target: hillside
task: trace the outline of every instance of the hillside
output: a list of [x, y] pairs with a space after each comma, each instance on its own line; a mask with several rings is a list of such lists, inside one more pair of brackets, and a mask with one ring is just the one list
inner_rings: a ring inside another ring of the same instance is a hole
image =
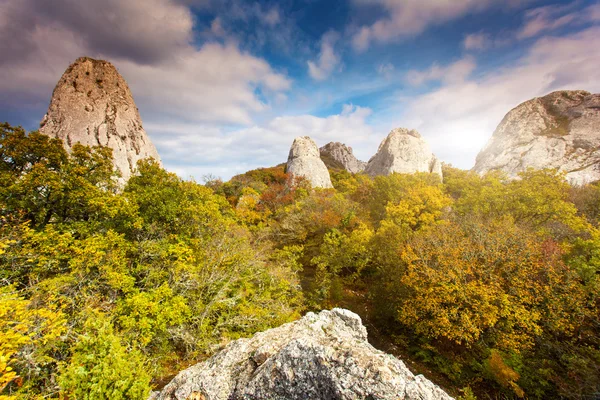
[[229, 342], [299, 319], [308, 312], [342, 306], [360, 314], [375, 338], [384, 339], [406, 362], [453, 395], [543, 398], [582, 398], [598, 391], [598, 338], [600, 185], [573, 186], [553, 170], [526, 171], [515, 181], [493, 173], [484, 176], [446, 166], [443, 184], [437, 174], [424, 173], [372, 176], [331, 171], [332, 189], [314, 189], [306, 179], [291, 181], [283, 166], [247, 172], [228, 182], [212, 181], [202, 185], [179, 178], [152, 161], [141, 161], [125, 186], [119, 187], [109, 148], [74, 145], [68, 154], [60, 140], [4, 124], [0, 129], [2, 211], [0, 268], [3, 285], [0, 296], [3, 371], [3, 395], [19, 398], [62, 395], [78, 398], [97, 392], [98, 398], [145, 398], [180, 371], [213, 355]]

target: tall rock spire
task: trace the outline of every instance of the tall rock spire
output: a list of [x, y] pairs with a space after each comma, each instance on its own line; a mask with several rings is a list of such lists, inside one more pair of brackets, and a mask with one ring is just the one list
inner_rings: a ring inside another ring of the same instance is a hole
[[146, 134], [137, 108], [127, 83], [112, 64], [106, 61], [82, 57], [69, 66], [62, 76], [54, 90], [49, 108], [41, 123], [40, 133], [61, 139], [68, 151], [75, 143], [92, 146], [101, 145], [109, 147], [113, 150], [114, 164], [126, 181], [135, 169], [138, 160], [151, 157], [160, 163], [160, 159], [156, 149]]

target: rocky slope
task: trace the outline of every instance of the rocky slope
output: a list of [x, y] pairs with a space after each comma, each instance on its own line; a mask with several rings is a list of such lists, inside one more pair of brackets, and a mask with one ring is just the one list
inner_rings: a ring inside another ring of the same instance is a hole
[[600, 179], [600, 94], [591, 94], [585, 91], [559, 91], [524, 102], [509, 112], [500, 123], [485, 148], [478, 154], [474, 170], [481, 174], [493, 170], [501, 170], [507, 173], [509, 177], [514, 178], [521, 172], [530, 167], [537, 169], [546, 168], [557, 168], [567, 173], [567, 178], [573, 184], [583, 184]]
[[317, 314], [309, 313], [300, 320], [260, 333], [249, 339], [240, 339], [229, 344], [225, 349], [206, 361], [181, 372], [161, 391], [150, 396], [154, 400], [180, 400], [193, 399], [216, 400], [255, 399], [408, 399], [451, 400], [450, 396], [421, 375], [414, 376], [401, 361], [372, 347], [367, 341], [367, 333], [358, 315], [344, 309], [335, 309]]
[[306, 179], [311, 183], [313, 187], [326, 188], [333, 188], [328, 170], [320, 157], [319, 150], [314, 141], [309, 136], [303, 136], [295, 139], [291, 147], [287, 163], [287, 172], [293, 177], [302, 177]]
[[328, 168], [344, 169], [351, 173], [357, 173], [361, 172], [365, 169], [366, 163], [357, 159], [354, 155], [352, 148], [345, 145], [339, 142], [330, 142], [319, 149], [321, 158]]
[[428, 172], [437, 174], [442, 178], [442, 171], [441, 164], [437, 158], [433, 155], [428, 144], [417, 131], [403, 128], [398, 128], [391, 131], [384, 141], [380, 145], [377, 152], [369, 161], [364, 171], [371, 176], [384, 175], [388, 175], [394, 172], [403, 173]]
[[112, 64], [106, 61], [83, 57], [78, 59], [65, 71], [54, 90], [49, 108], [41, 123], [40, 132], [49, 136], [62, 139], [66, 148], [70, 149], [77, 142], [86, 145], [102, 145], [112, 148], [115, 167], [119, 170], [125, 180], [129, 178], [138, 160], [151, 157], [161, 162], [156, 149], [143, 129], [141, 119], [128, 85]]

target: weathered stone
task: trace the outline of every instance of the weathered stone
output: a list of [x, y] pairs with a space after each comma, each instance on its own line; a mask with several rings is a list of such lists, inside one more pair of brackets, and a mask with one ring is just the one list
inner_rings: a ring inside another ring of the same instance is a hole
[[65, 71], [54, 90], [49, 108], [41, 123], [40, 133], [61, 139], [68, 151], [75, 143], [92, 146], [101, 145], [110, 147], [113, 151], [114, 165], [121, 173], [124, 180], [128, 179], [135, 168], [138, 160], [151, 157], [160, 162], [159, 155], [143, 128], [141, 119], [128, 85], [112, 64], [106, 61], [83, 57], [78, 59]]
[[354, 155], [352, 148], [345, 145], [339, 142], [331, 142], [320, 148], [320, 157], [328, 168], [340, 169], [344, 169], [349, 172], [354, 173], [360, 173], [365, 169], [366, 163], [357, 159]]
[[314, 141], [309, 136], [303, 136], [295, 139], [291, 147], [287, 163], [287, 172], [292, 178], [297, 177], [302, 177], [308, 180], [313, 187], [324, 188], [333, 188], [330, 177], [329, 172], [320, 157], [319, 150]]
[[384, 141], [381, 143], [377, 152], [369, 161], [366, 167], [365, 172], [371, 176], [384, 175], [388, 175], [395, 172], [402, 173], [428, 172], [437, 174], [442, 178], [442, 167], [440, 162], [432, 153], [428, 144], [416, 130], [410, 130], [403, 128], [398, 128], [391, 131]]
[[530, 168], [538, 169], [555, 168], [565, 172], [568, 180], [574, 184], [584, 184], [600, 179], [600, 94], [591, 94], [585, 91], [559, 91], [524, 102], [509, 112], [499, 124], [490, 140], [477, 157], [474, 170], [481, 174], [494, 170], [504, 171], [510, 178], [518, 178], [518, 173]]
[[150, 397], [155, 400], [183, 400], [191, 398], [200, 398], [208, 400], [269, 399], [331, 399], [409, 399], [448, 400], [452, 399], [444, 391], [422, 376], [414, 376], [401, 361], [372, 347], [367, 341], [367, 333], [358, 315], [346, 310], [337, 308], [330, 311], [323, 311], [318, 314], [310, 313], [298, 321], [259, 333], [249, 339], [240, 339], [231, 343], [213, 357], [181, 372], [161, 391]]

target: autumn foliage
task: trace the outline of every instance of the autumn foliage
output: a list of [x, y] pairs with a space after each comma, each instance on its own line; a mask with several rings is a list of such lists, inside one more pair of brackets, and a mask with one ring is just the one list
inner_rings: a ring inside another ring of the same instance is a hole
[[67, 155], [59, 141], [4, 124], [0, 126], [0, 395], [4, 398], [145, 398], [150, 390], [183, 367], [214, 353], [225, 343], [292, 320], [308, 310], [342, 306], [359, 313], [372, 331], [437, 377], [449, 392], [468, 398], [589, 398], [600, 392], [600, 190], [596, 184], [573, 188], [554, 170], [528, 171], [513, 181], [496, 172], [483, 176], [445, 166], [443, 183], [436, 175], [422, 174], [370, 177], [338, 170], [330, 172], [335, 189], [313, 189], [306, 181], [296, 180], [292, 186], [283, 166], [250, 171], [227, 182], [210, 178], [204, 185], [180, 179], [147, 159], [138, 164], [136, 174], [121, 188], [107, 149], [77, 146]]

